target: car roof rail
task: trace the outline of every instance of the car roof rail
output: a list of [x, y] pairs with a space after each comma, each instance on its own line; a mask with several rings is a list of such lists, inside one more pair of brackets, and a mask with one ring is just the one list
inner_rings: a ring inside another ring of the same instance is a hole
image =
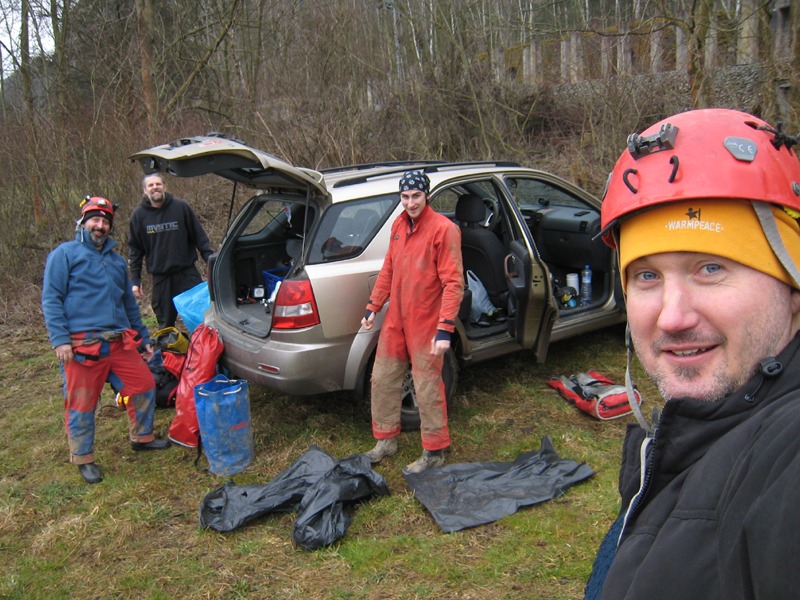
[[[423, 161], [414, 163], [403, 162], [394, 164], [390, 163], [375, 163], [381, 166], [390, 167], [373, 173], [356, 175], [338, 180], [333, 183], [332, 187], [336, 188], [364, 183], [372, 179], [395, 175], [409, 169], [419, 170], [430, 173], [469, 167], [522, 167], [519, 163], [512, 161], [474, 161], [456, 162], [434, 161]], [[322, 171], [327, 174], [337, 170], [331, 171]], [[371, 168], [365, 165], [364, 169]]]
[[408, 167], [413, 168], [418, 166], [436, 164], [445, 164], [445, 161], [420, 160], [422, 161], [384, 161], [367, 163], [363, 163], [341, 166], [328, 167], [318, 170], [324, 174], [332, 174], [350, 171], [361, 171], [371, 169], [376, 169], [386, 167], [392, 168], [397, 167]]

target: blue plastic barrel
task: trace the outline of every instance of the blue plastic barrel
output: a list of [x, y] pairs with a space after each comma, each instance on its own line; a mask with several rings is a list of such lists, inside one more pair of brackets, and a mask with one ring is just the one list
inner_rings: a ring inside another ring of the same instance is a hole
[[209, 471], [218, 476], [229, 476], [243, 471], [253, 459], [253, 443], [248, 384], [245, 380], [230, 380], [224, 375], [217, 375], [213, 380], [195, 386], [194, 393], [201, 444], [209, 464]]

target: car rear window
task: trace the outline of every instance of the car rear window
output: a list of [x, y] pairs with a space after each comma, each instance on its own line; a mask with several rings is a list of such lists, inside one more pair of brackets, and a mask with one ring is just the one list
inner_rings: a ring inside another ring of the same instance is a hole
[[325, 212], [310, 247], [308, 263], [313, 264], [324, 263], [351, 258], [360, 254], [372, 240], [377, 232], [389, 217], [399, 201], [399, 194], [394, 193], [331, 205]]
[[299, 252], [300, 245], [307, 232], [313, 225], [318, 211], [315, 205], [296, 202], [274, 200], [264, 196], [268, 200], [255, 203], [256, 209], [250, 210], [242, 230], [238, 236], [237, 247], [260, 245], [296, 245], [297, 249], [289, 253], [296, 259]]

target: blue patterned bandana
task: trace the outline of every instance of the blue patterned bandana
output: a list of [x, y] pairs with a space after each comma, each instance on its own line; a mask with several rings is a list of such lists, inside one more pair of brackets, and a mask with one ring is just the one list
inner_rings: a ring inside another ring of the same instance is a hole
[[406, 171], [400, 180], [399, 185], [399, 191], [419, 190], [428, 195], [430, 191], [430, 181], [427, 175], [420, 171]]

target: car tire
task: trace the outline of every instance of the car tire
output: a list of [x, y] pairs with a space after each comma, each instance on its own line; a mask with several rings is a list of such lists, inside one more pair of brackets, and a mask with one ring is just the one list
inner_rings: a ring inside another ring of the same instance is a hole
[[[401, 411], [401, 430], [406, 431], [414, 431], [420, 429], [421, 422], [419, 409], [410, 368], [403, 383], [403, 393]], [[448, 410], [452, 407], [452, 402], [455, 396], [458, 382], [458, 364], [455, 352], [451, 348], [445, 353], [442, 373]]]

